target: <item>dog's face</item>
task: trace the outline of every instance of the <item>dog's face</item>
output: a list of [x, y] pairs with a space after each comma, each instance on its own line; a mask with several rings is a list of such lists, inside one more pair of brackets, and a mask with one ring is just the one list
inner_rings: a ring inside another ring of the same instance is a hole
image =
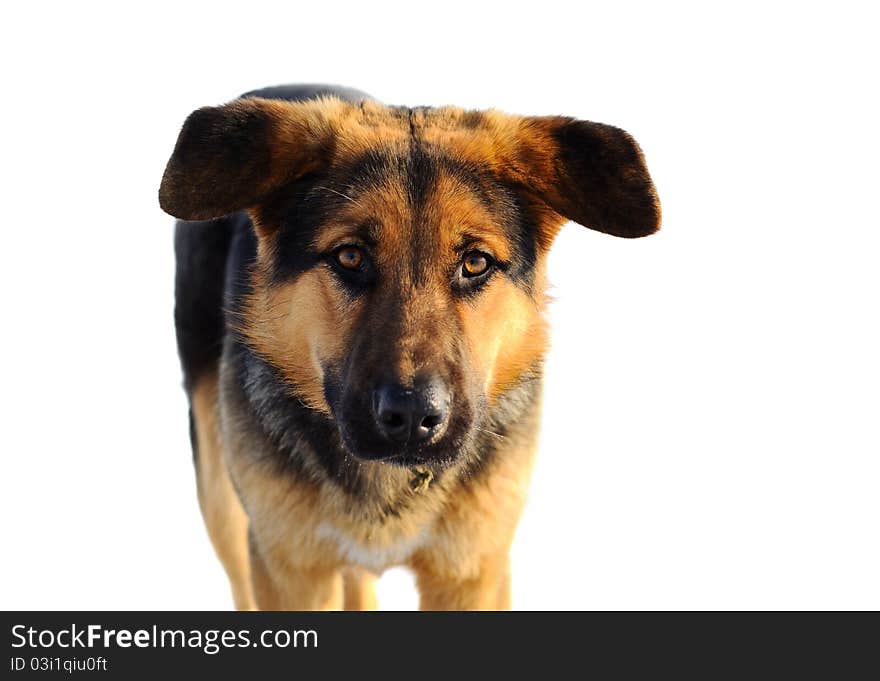
[[659, 227], [659, 204], [640, 151], [628, 134], [608, 126], [562, 118], [530, 118], [459, 110], [390, 108], [371, 102], [351, 104], [333, 98], [299, 102], [252, 99], [194, 112], [185, 124], [159, 190], [162, 208], [181, 219], [209, 219], [247, 208], [258, 237], [258, 257], [252, 272], [251, 293], [236, 324], [245, 341], [280, 372], [300, 401], [333, 417], [347, 450], [358, 458], [405, 464], [451, 462], [484, 425], [481, 416], [506, 391], [538, 370], [546, 345], [543, 272], [546, 253], [558, 229], [568, 219], [616, 236], [635, 237], [649, 234]]

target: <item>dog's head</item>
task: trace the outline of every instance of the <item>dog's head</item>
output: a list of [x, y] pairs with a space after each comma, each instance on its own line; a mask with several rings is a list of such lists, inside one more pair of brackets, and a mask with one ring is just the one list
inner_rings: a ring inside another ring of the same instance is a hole
[[639, 147], [626, 132], [610, 126], [560, 117], [524, 117], [451, 108], [409, 109], [325, 98], [301, 102], [249, 99], [195, 111], [185, 123], [159, 189], [162, 209], [183, 220], [205, 220], [247, 209], [258, 238], [258, 257], [252, 273], [251, 290], [237, 326], [248, 344], [279, 371], [301, 402], [334, 418], [346, 448], [356, 457], [405, 464], [450, 462], [481, 427], [481, 415], [508, 390], [538, 370], [546, 345], [544, 306], [544, 261], [552, 240], [566, 219], [618, 237], [641, 237], [659, 229], [660, 207]]

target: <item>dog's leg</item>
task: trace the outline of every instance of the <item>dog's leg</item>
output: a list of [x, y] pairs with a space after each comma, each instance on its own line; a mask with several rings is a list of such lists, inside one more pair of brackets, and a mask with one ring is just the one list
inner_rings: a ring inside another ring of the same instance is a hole
[[511, 443], [506, 447], [503, 459], [478, 482], [472, 481], [447, 502], [440, 521], [432, 527], [432, 541], [411, 557], [410, 566], [414, 570], [421, 598], [420, 607], [424, 610], [505, 610], [511, 607], [509, 554], [518, 521], [524, 504], [534, 451], [533, 444], [528, 441], [524, 443]]
[[209, 536], [216, 552], [227, 573], [231, 586], [235, 607], [240, 610], [254, 610], [247, 540], [248, 519], [232, 484], [223, 459], [217, 420], [217, 375], [213, 374], [204, 377], [196, 384], [191, 396], [196, 439], [195, 443], [198, 498]]
[[511, 429], [506, 434], [503, 447], [491, 466], [482, 472], [482, 478], [465, 480], [457, 491], [449, 497], [440, 517], [430, 530], [431, 541], [410, 558], [410, 567], [414, 570], [421, 597], [420, 606], [422, 610], [505, 610], [511, 608], [510, 550], [525, 502], [536, 447], [539, 407], [534, 403], [528, 416], [521, 419], [517, 429]]
[[263, 556], [251, 535], [251, 554], [252, 576], [256, 606], [261, 610], [284, 610], [293, 611], [316, 610], [340, 610], [343, 605], [343, 579], [341, 570], [321, 568], [302, 569], [290, 566]]
[[343, 570], [344, 588], [344, 610], [378, 610], [378, 605], [375, 590], [376, 576], [372, 573], [361, 568], [350, 567]]
[[477, 574], [465, 574], [438, 571], [428, 555], [414, 561], [412, 566], [415, 572], [420, 595], [420, 610], [507, 610], [511, 606], [509, 556], [505, 553], [487, 556], [481, 560]]

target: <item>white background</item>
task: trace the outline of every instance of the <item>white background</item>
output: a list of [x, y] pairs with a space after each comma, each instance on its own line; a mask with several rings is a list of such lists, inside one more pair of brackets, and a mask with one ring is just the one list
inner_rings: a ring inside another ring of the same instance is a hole
[[[641, 141], [664, 206], [662, 232], [640, 241], [618, 240], [569, 224], [552, 251], [554, 344], [549, 359], [542, 447], [530, 499], [513, 552], [515, 606], [523, 609], [880, 608], [878, 291], [878, 135], [876, 22], [858, 4], [736, 3], [725, 11], [706, 4], [553, 3], [528, 3], [235, 3], [113, 4], [76, 3], [3, 5], [1, 121], [3, 202], [2, 429], [0, 608], [210, 609], [231, 607], [225, 577], [211, 550], [198, 513], [172, 321], [172, 220], [159, 210], [155, 192], [181, 123], [192, 108], [223, 102], [250, 88], [289, 82], [335, 82], [359, 87], [390, 103], [491, 107], [525, 114], [565, 114], [622, 126]], [[385, 608], [413, 608], [417, 602], [409, 575], [395, 570], [382, 579], [380, 597]]]

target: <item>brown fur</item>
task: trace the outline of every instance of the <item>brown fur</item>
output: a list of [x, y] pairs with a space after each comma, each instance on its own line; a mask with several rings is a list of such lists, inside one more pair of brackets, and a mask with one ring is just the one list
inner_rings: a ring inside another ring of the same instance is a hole
[[[199, 380], [191, 395], [197, 437], [200, 501], [211, 538], [230, 578], [237, 607], [272, 609], [374, 609], [374, 576], [391, 565], [409, 565], [416, 574], [423, 609], [500, 609], [510, 607], [509, 549], [524, 502], [535, 451], [540, 411], [540, 391], [522, 389], [538, 377], [549, 337], [544, 316], [546, 254], [566, 218], [618, 236], [642, 236], [659, 228], [659, 204], [638, 146], [626, 133], [610, 126], [557, 117], [534, 118], [447, 108], [409, 110], [368, 102], [352, 104], [331, 98], [294, 102], [254, 99], [197, 111], [186, 121], [162, 182], [159, 202], [168, 212], [188, 220], [210, 218], [247, 208], [258, 240], [256, 261], [249, 272], [250, 290], [230, 322], [246, 346], [279, 374], [289, 396], [325, 419], [337, 416], [326, 392], [341, 372], [354, 388], [367, 391], [377, 366], [406, 386], [426, 371], [440, 372], [461, 404], [507, 414], [503, 434], [491, 431], [491, 422], [475, 429], [485, 451], [435, 468], [404, 467], [346, 457], [335, 480], [314, 455], [298, 457], [295, 470], [275, 455], [278, 445], [254, 413], [232, 358], [224, 356], [217, 371]], [[322, 219], [307, 246], [324, 255], [343, 245], [362, 246], [381, 275], [369, 297], [353, 295], [329, 266], [313, 266], [293, 277], [277, 277], [277, 260], [286, 257], [283, 220], [295, 182], [318, 171], [332, 177], [373, 153], [403, 164], [421, 144], [436, 161], [427, 187], [414, 187], [407, 174], [377, 173], [366, 187], [317, 185], [311, 192], [332, 194], [336, 204]], [[479, 250], [503, 264], [524, 257], [509, 224], [523, 214], [529, 216], [533, 251], [526, 276], [491, 276], [476, 295], [455, 293], [449, 279], [464, 250]]]

